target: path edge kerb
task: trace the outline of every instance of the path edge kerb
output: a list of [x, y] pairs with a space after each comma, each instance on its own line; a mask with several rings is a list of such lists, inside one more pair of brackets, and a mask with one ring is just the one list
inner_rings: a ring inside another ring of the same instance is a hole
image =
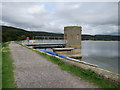
[[[47, 53], [44, 54], [46, 54], [50, 56], [53, 56], [61, 60], [65, 63], [76, 66], [76, 67], [84, 69], [91, 69], [92, 70], [97, 74], [103, 77], [104, 79], [114, 83], [119, 84], [120, 82], [119, 77], [120, 79], [120, 75], [109, 71], [107, 70], [102, 69], [98, 67], [90, 66], [92, 65], [87, 65], [83, 63], [79, 63], [74, 61], [69, 61], [71, 60], [61, 58], [57, 56], [52, 55]], [[40, 53], [45, 53], [43, 52], [39, 51]], [[36, 49], [36, 51], [37, 51], [37, 50]]]

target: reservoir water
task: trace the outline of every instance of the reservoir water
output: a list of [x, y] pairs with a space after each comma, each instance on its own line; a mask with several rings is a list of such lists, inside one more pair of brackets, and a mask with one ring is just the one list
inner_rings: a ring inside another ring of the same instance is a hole
[[116, 73], [118, 73], [118, 57], [119, 59], [118, 50], [118, 42], [116, 41], [82, 41], [82, 60], [90, 63], [98, 65], [100, 67]]

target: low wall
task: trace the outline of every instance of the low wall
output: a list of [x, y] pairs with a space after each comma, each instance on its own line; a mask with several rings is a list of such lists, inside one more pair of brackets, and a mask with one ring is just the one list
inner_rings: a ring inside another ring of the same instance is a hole
[[[78, 67], [84, 69], [91, 69], [92, 70], [97, 74], [101, 76], [105, 79], [109, 81], [113, 82], [117, 84], [120, 84], [120, 77], [119, 79], [120, 75], [120, 74], [114, 73], [104, 69], [94, 66], [88, 64], [82, 63], [77, 62], [66, 59], [61, 58], [57, 56], [54, 56], [62, 60], [66, 63], [77, 66]], [[46, 53], [48, 55], [53, 56], [53, 55]], [[41, 53], [43, 53], [42, 51]]]
[[[77, 62], [71, 61], [64, 59], [64, 63], [65, 61], [66, 63], [74, 65], [80, 68], [87, 69], [91, 69], [92, 70], [97, 74], [101, 76], [105, 79], [115, 83], [118, 84], [120, 84], [120, 74], [114, 73], [104, 69], [97, 67], [92, 66], [87, 64], [87, 65], [83, 63], [79, 63]], [[61, 57], [61, 59], [62, 59], [62, 58]]]

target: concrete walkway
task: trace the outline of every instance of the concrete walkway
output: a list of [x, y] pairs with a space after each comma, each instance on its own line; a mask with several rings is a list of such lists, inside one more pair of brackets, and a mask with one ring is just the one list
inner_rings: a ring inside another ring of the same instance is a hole
[[15, 81], [16, 81], [18, 88], [93, 88], [98, 87], [94, 85], [85, 81], [80, 79], [79, 77], [72, 75], [66, 71], [61, 70], [57, 65], [52, 63], [36, 53], [35, 52], [28, 49], [17, 44], [13, 43], [9, 45], [9, 47], [11, 50], [12, 56], [14, 60], [15, 69], [14, 72]]

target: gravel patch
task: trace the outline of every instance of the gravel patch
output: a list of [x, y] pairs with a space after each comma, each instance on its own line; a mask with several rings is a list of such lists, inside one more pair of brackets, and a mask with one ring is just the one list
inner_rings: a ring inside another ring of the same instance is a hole
[[19, 45], [14, 43], [11, 43], [9, 46], [9, 47], [11, 51], [12, 56], [14, 60], [15, 69], [14, 72], [15, 81], [16, 81], [18, 88], [95, 88], [99, 87], [95, 85], [84, 80], [83, 80], [80, 78], [71, 74], [66, 71], [61, 70], [58, 66], [59, 65], [54, 64], [51, 62], [47, 60], [33, 51]]

